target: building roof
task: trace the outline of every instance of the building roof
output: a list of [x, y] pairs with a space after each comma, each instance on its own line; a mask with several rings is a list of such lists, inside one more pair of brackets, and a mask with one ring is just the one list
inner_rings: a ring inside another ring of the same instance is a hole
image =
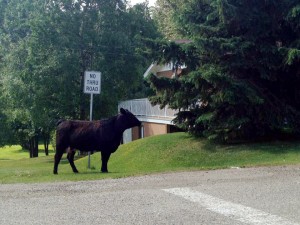
[[[158, 64], [155, 62], [154, 61], [148, 68], [143, 75], [144, 78], [151, 74], [151, 73], [156, 75], [159, 72], [171, 71], [173, 70], [173, 66], [171, 62], [163, 65]], [[175, 42], [177, 44], [187, 44], [192, 42], [191, 40], [185, 39], [179, 39], [175, 40], [169, 40]], [[181, 68], [181, 69], [185, 69], [186, 67], [184, 64]]]
[[172, 64], [170, 63], [164, 65], [160, 65], [156, 63], [152, 63], [145, 72], [143, 76], [143, 77], [147, 77], [149, 74], [154, 73], [152, 74], [157, 74], [157, 72], [170, 71], [172, 70]]

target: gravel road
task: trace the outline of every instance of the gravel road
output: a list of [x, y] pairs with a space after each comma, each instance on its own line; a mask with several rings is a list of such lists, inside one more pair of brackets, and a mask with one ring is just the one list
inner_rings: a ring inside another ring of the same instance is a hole
[[[128, 178], [78, 182], [0, 185], [0, 224], [7, 225], [14, 224], [19, 225], [76, 224], [84, 225], [103, 224], [169, 224], [240, 225], [244, 224], [295, 225], [300, 225], [300, 166], [291, 166], [287, 167], [235, 168], [223, 170], [168, 173]], [[180, 194], [177, 190], [185, 192]]]

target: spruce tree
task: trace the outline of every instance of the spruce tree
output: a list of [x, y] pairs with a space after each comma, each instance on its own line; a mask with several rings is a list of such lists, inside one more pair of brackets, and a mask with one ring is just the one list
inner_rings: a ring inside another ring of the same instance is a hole
[[195, 134], [199, 134], [215, 140], [230, 141], [230, 140], [272, 137], [281, 137], [286, 134], [299, 135], [300, 129], [300, 5], [298, 0], [282, 0], [278, 1], [270, 0], [187, 0], [180, 4], [171, 4], [174, 0], [167, 0], [176, 15], [172, 16], [173, 22], [177, 24], [182, 35], [193, 42], [185, 45], [177, 45], [171, 42], [157, 43], [151, 47], [156, 54], [157, 61], [162, 63], [171, 61], [178, 65], [186, 64], [188, 68], [188, 73], [172, 80], [150, 76], [151, 87], [155, 90], [155, 95], [150, 98], [153, 104], [168, 105], [172, 108], [181, 110], [174, 121], [177, 125]]

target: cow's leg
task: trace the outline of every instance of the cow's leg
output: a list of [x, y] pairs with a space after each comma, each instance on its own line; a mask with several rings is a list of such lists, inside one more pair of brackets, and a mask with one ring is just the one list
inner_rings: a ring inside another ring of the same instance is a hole
[[57, 149], [54, 159], [54, 168], [53, 173], [55, 174], [59, 174], [57, 173], [58, 167], [58, 165], [62, 157], [63, 153], [63, 151], [58, 151]]
[[110, 157], [110, 154], [112, 153], [101, 151], [101, 153], [102, 165], [101, 170], [103, 173], [107, 173], [108, 172], [107, 168], [107, 164]]
[[78, 171], [74, 163], [74, 156], [76, 152], [75, 149], [70, 148], [68, 149], [67, 158], [71, 166], [74, 173], [78, 173]]

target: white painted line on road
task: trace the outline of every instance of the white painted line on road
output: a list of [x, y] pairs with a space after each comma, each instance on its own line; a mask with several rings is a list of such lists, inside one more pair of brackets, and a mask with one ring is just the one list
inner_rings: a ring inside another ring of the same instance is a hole
[[203, 207], [213, 212], [218, 213], [222, 215], [230, 218], [247, 224], [264, 225], [300, 225], [300, 224], [292, 222], [288, 220], [278, 216], [267, 213], [266, 212], [249, 207], [239, 204], [234, 203], [227, 201], [196, 191], [194, 191], [189, 188], [172, 188], [170, 189], [163, 189], [163, 191], [182, 197], [193, 202], [199, 203]]

